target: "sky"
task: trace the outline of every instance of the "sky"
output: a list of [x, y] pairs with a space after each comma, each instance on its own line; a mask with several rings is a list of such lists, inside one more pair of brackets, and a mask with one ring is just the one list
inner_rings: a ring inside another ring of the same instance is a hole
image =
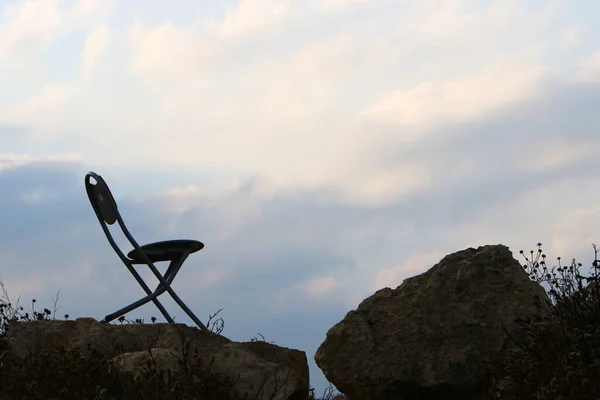
[[[426, 271], [448, 253], [488, 244], [506, 244], [516, 256], [542, 242], [550, 260], [576, 258], [589, 267], [593, 258], [592, 243], [600, 243], [600, 169], [600, 31], [595, 0], [520, 1], [516, 0], [246, 0], [232, 1], [0, 0], [0, 277], [13, 297], [48, 305], [60, 290], [60, 314], [100, 319], [144, 294], [109, 246], [83, 189], [85, 172], [92, 170], [105, 177], [128, 227], [139, 243], [180, 238], [200, 239], [206, 248], [188, 258], [172, 287], [202, 320], [223, 307], [224, 335], [242, 342], [260, 334], [280, 345], [306, 351], [313, 385], [320, 393], [327, 382], [312, 360], [328, 329], [379, 288], [400, 286], [403, 279]], [[162, 301], [178, 322], [193, 324], [165, 295]], [[129, 318], [161, 317], [152, 304], [128, 314]]]

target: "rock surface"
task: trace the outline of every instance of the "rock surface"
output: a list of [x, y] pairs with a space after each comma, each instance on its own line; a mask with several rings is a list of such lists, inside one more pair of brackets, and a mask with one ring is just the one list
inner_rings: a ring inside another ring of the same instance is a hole
[[189, 341], [190, 355], [196, 351], [205, 360], [213, 360], [212, 368], [215, 373], [222, 373], [236, 380], [235, 389], [242, 394], [247, 393], [252, 398], [261, 391], [267, 399], [274, 393], [273, 399], [286, 400], [306, 399], [309, 389], [309, 377], [306, 353], [266, 343], [255, 342], [237, 343], [224, 337], [181, 324], [135, 324], [115, 325], [100, 323], [91, 318], [81, 318], [74, 321], [46, 321], [14, 322], [9, 325], [5, 340], [9, 344], [8, 352], [21, 357], [37, 349], [49, 349], [59, 346], [79, 349], [83, 355], [89, 354], [89, 346], [112, 359], [114, 365], [133, 374], [139, 374], [150, 358], [150, 350], [159, 369], [174, 368], [176, 372], [182, 355], [182, 332]]
[[363, 301], [356, 310], [349, 312], [343, 320], [328, 331], [326, 339], [315, 354], [315, 361], [330, 381], [350, 399], [382, 400], [387, 399], [412, 400], [422, 399], [467, 400], [481, 397], [488, 380], [489, 361], [501, 360], [513, 345], [504, 332], [503, 327], [514, 331], [516, 314], [524, 316], [538, 312], [534, 304], [548, 300], [544, 288], [530, 280], [523, 268], [505, 245], [490, 245], [475, 249], [471, 248], [448, 255], [426, 272], [405, 280], [397, 289], [384, 288]]

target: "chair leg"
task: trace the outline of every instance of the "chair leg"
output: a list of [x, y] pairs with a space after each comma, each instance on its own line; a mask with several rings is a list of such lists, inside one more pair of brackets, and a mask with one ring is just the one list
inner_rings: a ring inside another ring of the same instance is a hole
[[[168, 291], [171, 296], [174, 300], [182, 309], [196, 324], [201, 330], [208, 330], [207, 328], [177, 295], [165, 280], [157, 289], [155, 292], [105, 317], [104, 322], [109, 322], [114, 319], [123, 314], [131, 311], [151, 301], [158, 303], [157, 307], [162, 310], [164, 310], [161, 303], [155, 298], [157, 297], [167, 291]], [[174, 323], [174, 321], [166, 311], [162, 314], [166, 317], [169, 323]]]
[[168, 285], [167, 290], [171, 296], [175, 301], [183, 310], [197, 325], [200, 329], [204, 330], [208, 330], [207, 328], [195, 315], [185, 304], [173, 290]]
[[155, 302], [154, 303], [170, 324], [175, 322], [165, 309], [162, 304], [158, 301], [157, 297], [166, 291], [163, 289], [153, 293], [121, 309], [106, 316], [103, 320], [103, 322], [109, 322], [117, 318], [122, 315], [127, 313], [151, 301]]
[[182, 309], [193, 321], [202, 330], [208, 330], [207, 328], [185, 304], [173, 290], [170, 285], [189, 254], [189, 251], [182, 253], [181, 257], [177, 260], [172, 261], [164, 277], [151, 262], [147, 264], [153, 273], [159, 281], [159, 285], [157, 289], [165, 290], [168, 291], [171, 296]]
[[152, 301], [169, 323], [175, 322], [157, 298], [161, 294], [166, 291], [159, 286], [153, 293], [147, 285], [141, 278], [135, 269], [128, 265], [126, 265], [136, 280], [147, 294], [147, 296], [121, 309], [106, 316], [103, 321], [105, 322], [109, 322], [128, 312], [145, 304], [150, 301]]

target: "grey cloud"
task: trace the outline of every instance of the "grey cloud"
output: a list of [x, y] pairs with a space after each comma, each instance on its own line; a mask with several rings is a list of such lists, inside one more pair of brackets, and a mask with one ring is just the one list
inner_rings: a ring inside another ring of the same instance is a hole
[[26, 128], [20, 126], [4, 124], [0, 123], [0, 144], [1, 152], [6, 152], [7, 148], [13, 153], [26, 151], [26, 146], [24, 145], [24, 141], [27, 137], [28, 132]]
[[[33, 163], [8, 169], [0, 173], [0, 202], [2, 209], [2, 218], [0, 226], [0, 234], [5, 244], [17, 245], [24, 238], [32, 239], [44, 235], [52, 237], [54, 232], [58, 232], [70, 221], [75, 221], [82, 217], [84, 211], [81, 205], [82, 195], [74, 189], [75, 177], [72, 171], [73, 166], [52, 162], [35, 162]], [[29, 196], [31, 201], [26, 201]]]
[[[569, 144], [576, 144], [585, 141], [600, 144], [600, 137], [597, 133], [600, 126], [600, 117], [595, 110], [600, 106], [600, 85], [580, 84], [566, 84], [550, 80], [534, 98], [526, 102], [501, 109], [482, 120], [463, 124], [454, 124], [435, 130], [435, 140], [406, 145], [388, 146], [380, 159], [382, 168], [391, 169], [398, 168], [406, 162], [419, 162], [434, 167], [434, 173], [442, 178], [438, 184], [424, 192], [408, 196], [391, 206], [399, 214], [404, 214], [409, 221], [431, 223], [441, 226], [463, 221], [479, 209], [488, 207], [506, 200], [523, 191], [542, 187], [560, 179], [596, 177], [596, 156], [579, 157], [574, 163], [544, 171], [525, 172], [514, 168], [515, 156], [542, 161], [544, 155], [540, 150], [540, 145], [552, 140], [561, 140]], [[468, 175], [460, 171], [460, 163], [467, 163], [471, 168]], [[399, 128], [397, 134], [402, 134]]]

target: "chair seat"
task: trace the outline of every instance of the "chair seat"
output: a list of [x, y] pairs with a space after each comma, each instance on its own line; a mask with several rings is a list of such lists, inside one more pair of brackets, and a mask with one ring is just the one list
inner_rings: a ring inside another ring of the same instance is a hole
[[[184, 250], [189, 250], [190, 254], [199, 251], [204, 247], [204, 243], [194, 240], [189, 240], [186, 239], [182, 240], [173, 240], [156, 242], [140, 246], [140, 248], [152, 262], [169, 261], [179, 258]], [[137, 253], [135, 249], [126, 254], [131, 259], [137, 261], [144, 262], [143, 257]]]

